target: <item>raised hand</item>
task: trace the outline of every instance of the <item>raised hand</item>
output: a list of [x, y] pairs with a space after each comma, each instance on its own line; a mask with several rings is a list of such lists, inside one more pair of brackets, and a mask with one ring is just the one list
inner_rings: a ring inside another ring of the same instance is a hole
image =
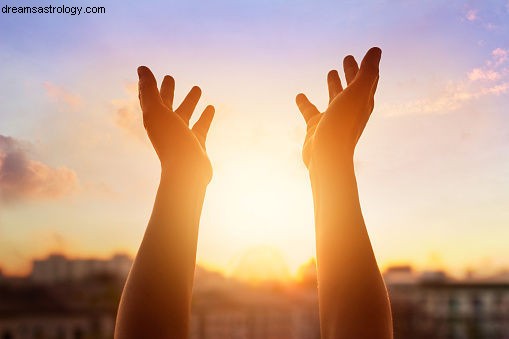
[[138, 68], [139, 82], [139, 98], [143, 113], [143, 122], [153, 146], [158, 154], [163, 169], [178, 169], [197, 174], [208, 183], [212, 175], [212, 168], [205, 149], [205, 142], [210, 125], [214, 115], [214, 107], [209, 104], [205, 109], [193, 127], [189, 129], [189, 121], [201, 95], [201, 89], [196, 86], [192, 88], [178, 108], [174, 110], [173, 105], [175, 82], [171, 76], [165, 75], [159, 91], [156, 80], [149, 68], [142, 66]]
[[372, 48], [366, 54], [361, 63], [360, 70], [353, 56], [348, 56], [343, 60], [347, 86], [344, 90], [337, 71], [330, 71], [328, 75], [329, 105], [325, 112], [321, 113], [303, 94], [299, 94], [296, 99], [299, 108], [307, 123], [307, 133], [303, 151], [303, 159], [309, 170], [315, 210], [316, 249], [317, 253], [317, 272], [320, 315], [321, 337], [325, 339], [353, 338], [392, 339], [392, 325], [390, 304], [384, 283], [378, 268], [361, 211], [353, 162], [354, 150], [373, 109], [375, 92], [377, 85], [381, 52], [380, 48]]
[[375, 46], [367, 52], [361, 63], [360, 69], [354, 57], [349, 55], [344, 59], [343, 63], [347, 87], [343, 89], [337, 70], [332, 70], [328, 73], [329, 105], [324, 113], [320, 113], [316, 106], [312, 104], [304, 94], [297, 95], [296, 102], [307, 124], [307, 133], [303, 149], [303, 159], [307, 167], [335, 163], [339, 163], [343, 160], [351, 160], [358, 140], [363, 131], [373, 109], [375, 93], [379, 76], [379, 64], [381, 56], [381, 50]]
[[139, 97], [142, 108], [144, 125], [161, 162], [162, 169], [160, 182], [151, 216], [146, 231], [125, 285], [119, 306], [115, 331], [115, 339], [162, 338], [188, 338], [190, 313], [200, 216], [207, 185], [212, 175], [212, 168], [205, 150], [205, 141], [214, 113], [214, 108], [208, 105], [193, 127], [189, 129], [189, 120], [199, 100], [201, 93], [200, 87], [193, 87], [179, 107], [174, 110], [173, 103], [175, 82], [171, 76], [165, 76], [159, 91], [154, 75], [146, 66], [138, 67], [139, 83]]

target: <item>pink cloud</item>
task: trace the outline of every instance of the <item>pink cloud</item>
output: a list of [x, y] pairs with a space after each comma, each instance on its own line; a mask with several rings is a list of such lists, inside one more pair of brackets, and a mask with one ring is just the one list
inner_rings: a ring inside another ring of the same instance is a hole
[[509, 82], [504, 83], [500, 84], [490, 87], [481, 89], [481, 95], [486, 95], [491, 94], [498, 95], [505, 94], [509, 92]]
[[469, 21], [474, 21], [478, 19], [478, 10], [473, 9], [469, 9], [471, 10], [468, 10], [465, 16], [465, 18]]
[[71, 194], [77, 187], [77, 177], [75, 172], [65, 167], [54, 168], [36, 160], [30, 159], [27, 151], [19, 141], [13, 138], [0, 135], [0, 202], [10, 203], [25, 200], [39, 200], [56, 199]]
[[125, 90], [128, 97], [125, 99], [111, 101], [115, 110], [115, 117], [114, 117], [116, 125], [126, 132], [130, 136], [142, 141], [146, 141], [147, 140], [145, 131], [143, 127], [142, 114], [139, 105], [137, 94], [137, 83], [133, 83], [125, 86]]
[[497, 72], [493, 70], [489, 69], [486, 70], [481, 68], [476, 68], [474, 69], [468, 73], [468, 76], [469, 80], [473, 81], [480, 80], [488, 80], [492, 81], [496, 80], [500, 78], [500, 74]]
[[492, 51], [492, 55], [495, 60], [496, 65], [500, 65], [506, 63], [509, 58], [509, 50], [507, 50], [500, 48], [498, 48]]
[[500, 74], [491, 69], [485, 70], [481, 68], [474, 68], [473, 70], [468, 73], [468, 79], [472, 81], [479, 80], [492, 80], [490, 81], [496, 80], [500, 78]]
[[52, 100], [61, 106], [62, 109], [71, 109], [75, 110], [81, 107], [82, 102], [80, 96], [76, 95], [61, 87], [57, 86], [50, 82], [44, 82], [43, 86], [46, 92], [46, 95]]
[[507, 49], [497, 48], [491, 52], [491, 58], [485, 61], [484, 65], [473, 69], [466, 73], [466, 78], [455, 82], [452, 82], [440, 91], [438, 96], [429, 98], [424, 98], [400, 104], [382, 106], [382, 110], [387, 112], [388, 115], [417, 114], [445, 113], [459, 109], [469, 102], [487, 96], [493, 95], [497, 96], [509, 93], [509, 71], [506, 65], [509, 59], [509, 53]]
[[116, 125], [122, 129], [130, 135], [136, 138], [145, 139], [145, 133], [142, 127], [143, 126], [140, 112], [128, 106], [124, 105], [116, 109], [115, 120]]

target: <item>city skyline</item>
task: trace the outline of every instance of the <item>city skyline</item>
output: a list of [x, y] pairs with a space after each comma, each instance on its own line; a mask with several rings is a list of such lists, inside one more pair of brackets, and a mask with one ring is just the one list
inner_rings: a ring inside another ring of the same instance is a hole
[[509, 267], [509, 209], [509, 105], [509, 3], [505, 1], [358, 1], [354, 2], [236, 1], [199, 2], [153, 1], [150, 5], [130, 0], [120, 4], [105, 0], [106, 14], [85, 16], [3, 15], [0, 24], [0, 192], [0, 266], [6, 274], [26, 274], [32, 258], [60, 251], [72, 257], [89, 256], [106, 257], [115, 252], [135, 254], [148, 220], [159, 176], [159, 164], [143, 129], [137, 100], [136, 66], [150, 65], [159, 82], [167, 72], [176, 78], [176, 102], [196, 83], [204, 92], [197, 111], [212, 103], [217, 108], [206, 146], [215, 171], [205, 199], [198, 245], [198, 264], [231, 274], [244, 255], [266, 250], [281, 258], [292, 275], [300, 265], [315, 255], [312, 199], [307, 174], [299, 154], [306, 129], [293, 100], [298, 92], [305, 92], [322, 110], [326, 103], [326, 73], [331, 68], [340, 69], [342, 57], [350, 53], [359, 59], [373, 45], [382, 47], [381, 77], [374, 111], [355, 157], [361, 205], [379, 265], [384, 267], [408, 262], [420, 270], [434, 268], [457, 274], [473, 269], [487, 275]]
[[[15, 279], [29, 279], [37, 283], [55, 283], [61, 281], [80, 281], [87, 277], [105, 273], [118, 277], [126, 277], [134, 260], [134, 256], [119, 252], [103, 257], [81, 256], [77, 257], [69, 256], [64, 253], [54, 252], [32, 259], [26, 272], [13, 275], [2, 271], [2, 266], [0, 261], [0, 278]], [[218, 275], [225, 279], [229, 279], [251, 285], [280, 284], [289, 284], [312, 280], [316, 282], [316, 258], [311, 258], [300, 265], [295, 272], [291, 272], [287, 266], [281, 267], [286, 264], [280, 261], [274, 264], [265, 259], [265, 270], [251, 270], [248, 263], [254, 259], [248, 255], [241, 259], [238, 267], [229, 273], [217, 268], [210, 267], [197, 263], [198, 277], [205, 273]], [[494, 283], [505, 284], [509, 283], [509, 267], [490, 274], [483, 274], [482, 271], [470, 270], [458, 274], [437, 268], [419, 270], [410, 263], [400, 263], [380, 268], [387, 284], [403, 283], [412, 284], [425, 281], [480, 283]], [[282, 270], [276, 274], [272, 274], [276, 268]], [[242, 263], [246, 266], [242, 270]]]
[[[127, 271], [119, 265], [109, 265], [115, 262], [125, 262], [126, 257], [121, 255], [105, 260], [73, 260], [57, 255], [40, 261], [40, 269], [31, 276], [24, 279], [11, 279], [0, 276], [0, 332], [5, 336], [25, 336], [30, 333], [35, 337], [46, 335], [62, 338], [74, 338], [90, 335], [100, 338], [112, 338], [116, 307]], [[298, 281], [287, 284], [250, 284], [198, 267], [196, 271], [191, 316], [191, 338], [223, 338], [232, 334], [244, 338], [315, 338], [319, 335], [318, 298], [315, 265], [310, 263], [308, 272]], [[396, 338], [480, 338], [505, 337], [508, 329], [506, 325], [509, 307], [509, 275], [503, 280], [451, 279], [440, 272], [419, 275], [406, 265], [387, 270], [384, 274], [391, 300]]]

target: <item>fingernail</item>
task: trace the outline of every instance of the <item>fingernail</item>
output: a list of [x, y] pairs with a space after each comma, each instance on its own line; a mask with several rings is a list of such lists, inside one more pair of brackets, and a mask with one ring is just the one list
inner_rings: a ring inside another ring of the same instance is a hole
[[354, 63], [355, 59], [352, 55], [348, 55], [344, 58], [344, 62], [349, 62], [349, 63], [353, 61]]
[[296, 96], [296, 102], [298, 105], [302, 102], [304, 98], [304, 94], [300, 93]]
[[137, 69], [138, 76], [141, 77], [146, 74], [147, 68], [146, 66], [139, 66]]
[[378, 47], [373, 47], [373, 52], [376, 57], [376, 60], [379, 61], [380, 61], [382, 53], [382, 50]]

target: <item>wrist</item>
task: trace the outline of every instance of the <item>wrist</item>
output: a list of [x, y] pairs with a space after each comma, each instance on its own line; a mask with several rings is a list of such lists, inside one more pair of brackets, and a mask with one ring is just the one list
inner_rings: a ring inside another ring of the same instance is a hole
[[[194, 248], [197, 238], [197, 233], [201, 210], [205, 196], [208, 181], [203, 180], [190, 169], [187, 171], [177, 167], [165, 167], [162, 171], [155, 206], [158, 206], [157, 213], [158, 217], [153, 220], [167, 220], [167, 227], [172, 230], [175, 239]], [[154, 207], [153, 216], [156, 212], [156, 207]]]
[[209, 162], [202, 166], [185, 166], [175, 163], [168, 164], [161, 162], [161, 180], [168, 181], [166, 180], [174, 181], [178, 182], [187, 186], [200, 187], [206, 188], [212, 177], [212, 169]]
[[311, 161], [309, 168], [309, 173], [315, 206], [316, 207], [323, 204], [332, 204], [329, 208], [336, 209], [337, 207], [336, 200], [342, 197], [350, 196], [355, 189], [356, 192], [356, 182], [353, 159], [329, 159], [326, 161]]
[[333, 155], [319, 154], [314, 154], [311, 158], [308, 165], [308, 169], [311, 177], [317, 176], [331, 178], [329, 177], [343, 176], [346, 174], [350, 174], [354, 173], [354, 167], [353, 154], [346, 153], [342, 154], [341, 153], [337, 153]]

